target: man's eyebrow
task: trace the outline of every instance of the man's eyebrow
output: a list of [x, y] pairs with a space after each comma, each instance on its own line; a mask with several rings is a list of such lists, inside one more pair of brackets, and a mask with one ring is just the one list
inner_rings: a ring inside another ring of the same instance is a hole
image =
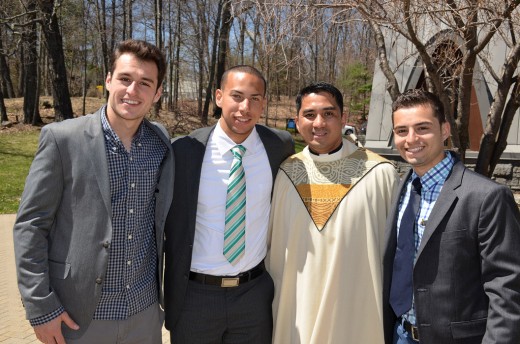
[[[412, 125], [411, 126], [411, 127], [415, 127], [423, 125], [432, 125], [432, 122], [426, 121], [422, 122], [416, 123]], [[410, 127], [405, 125], [401, 125], [399, 126], [394, 126], [393, 129], [406, 128]]]
[[[230, 93], [234, 93], [242, 95], [246, 94], [245, 93], [239, 90], [233, 89], [232, 90], [231, 88]], [[261, 93], [257, 93], [249, 95], [252, 97], [254, 96], [258, 96], [263, 97], [263, 94]]]
[[308, 113], [320, 111], [325, 111], [336, 110], [336, 107], [333, 106], [329, 106], [327, 107], [316, 109], [315, 108], [305, 109], [301, 112], [303, 112], [303, 114]]
[[[146, 77], [142, 77], [141, 80], [148, 82], [153, 83], [155, 84], [155, 80], [151, 78]], [[131, 77], [132, 75], [128, 73], [120, 73], [119, 76], [122, 76]]]

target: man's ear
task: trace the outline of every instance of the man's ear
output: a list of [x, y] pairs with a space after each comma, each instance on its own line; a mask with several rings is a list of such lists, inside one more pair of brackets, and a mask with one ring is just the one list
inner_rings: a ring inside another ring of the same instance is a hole
[[163, 88], [162, 84], [157, 90], [155, 95], [154, 98], [153, 103], [156, 103], [160, 98], [162, 94]]
[[215, 101], [217, 106], [220, 107], [222, 102], [223, 93], [221, 89], [217, 89], [215, 93]]
[[108, 72], [106, 77], [105, 84], [106, 90], [110, 90], [111, 78], [111, 74], [112, 73]]
[[449, 122], [445, 121], [441, 126], [441, 132], [443, 140], [444, 141], [450, 137], [451, 133], [451, 128]]

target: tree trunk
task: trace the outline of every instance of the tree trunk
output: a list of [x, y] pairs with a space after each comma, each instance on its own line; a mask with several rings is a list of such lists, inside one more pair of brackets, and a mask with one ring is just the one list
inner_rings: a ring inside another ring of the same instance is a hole
[[62, 36], [59, 30], [58, 20], [54, 6], [53, 0], [39, 0], [39, 5], [44, 17], [42, 28], [45, 39], [53, 73], [52, 83], [54, 100], [55, 120], [60, 121], [66, 119], [73, 118], [73, 112], [67, 80], [67, 73], [65, 65], [65, 59], [63, 49]]
[[127, 14], [128, 18], [127, 20], [128, 28], [127, 26], [128, 35], [127, 39], [132, 39], [133, 37], [133, 0], [127, 0]]
[[[109, 71], [109, 54], [107, 42], [106, 12], [106, 4], [105, 0], [96, 0], [94, 1], [96, 8], [96, 19], [98, 34], [100, 40], [101, 46], [103, 63], [102, 70], [102, 79], [103, 81]], [[112, 9], [114, 11], [112, 15], [113, 19], [113, 24], [115, 24], [114, 20], [115, 16], [115, 0], [114, 0]], [[115, 27], [112, 27], [112, 33], [114, 34]], [[104, 93], [106, 96], [106, 91], [104, 87]]]
[[122, 35], [122, 40], [128, 39], [127, 38], [127, 12], [127, 2], [131, 0], [122, 0], [122, 4], [121, 6], [123, 10], [122, 16], [123, 20], [123, 21], [122, 30], [123, 28]]
[[[38, 61], [37, 46], [37, 30], [36, 23], [34, 23], [24, 28], [22, 36], [24, 54], [24, 79], [23, 98], [24, 96], [23, 109], [24, 117], [23, 122], [26, 124], [32, 124], [34, 115], [37, 111], [38, 105], [37, 79], [38, 71], [37, 65]], [[29, 1], [27, 4], [28, 11], [33, 12], [28, 16], [32, 21], [35, 17], [34, 11], [36, 7], [35, 1]]]
[[38, 44], [37, 46], [39, 59], [40, 61], [36, 63], [36, 72], [37, 72], [35, 88], [36, 90], [36, 107], [34, 108], [34, 112], [32, 118], [32, 123], [30, 123], [34, 126], [41, 125], [43, 124], [43, 122], [40, 115], [39, 108], [40, 91], [41, 79], [41, 59], [42, 43], [41, 31], [39, 31]]
[[3, 38], [1, 34], [3, 30], [0, 30], [0, 70], [2, 79], [1, 82], [1, 88], [3, 95], [3, 97], [8, 98], [14, 98], [15, 96], [14, 88], [12, 82], [10, 75], [10, 69], [7, 63], [5, 55], [1, 53], [3, 50], [3, 41], [2, 43]]
[[502, 124], [500, 130], [500, 132], [491, 157], [491, 161], [488, 170], [488, 177], [491, 177], [495, 168], [499, 161], [502, 154], [507, 146], [507, 137], [516, 113], [520, 107], [520, 83], [517, 81], [515, 84], [511, 93], [511, 97], [506, 105], [503, 116]]
[[[507, 145], [507, 138], [509, 131], [515, 112], [515, 101], [518, 101], [519, 86], [518, 79], [513, 86], [513, 78], [520, 59], [520, 42], [514, 48], [508, 55], [505, 62], [502, 67], [497, 89], [493, 97], [493, 102], [489, 111], [483, 137], [482, 137], [477, 161], [475, 171], [488, 176], [492, 175], [494, 169], [502, 153]], [[506, 101], [512, 85], [513, 87], [509, 101], [506, 106]]]
[[18, 79], [17, 96], [22, 96], [23, 98], [24, 92], [24, 86], [25, 70], [25, 66], [23, 62], [25, 59], [25, 55], [23, 47], [18, 50], [19, 58], [16, 62], [16, 63], [18, 67]]
[[240, 36], [239, 40], [240, 58], [240, 64], [243, 65], [244, 63], [245, 42], [245, 33], [247, 29], [246, 20], [247, 19], [243, 18], [242, 19], [240, 23]]
[[0, 90], [0, 114], [1, 122], [8, 121], [8, 118], [6, 108], [5, 106], [3, 93], [1, 87]]
[[204, 78], [205, 74], [204, 67], [204, 63], [205, 49], [207, 45], [208, 27], [206, 16], [206, 7], [204, 2], [199, 2], [197, 6], [197, 18], [198, 22], [197, 29], [197, 60], [198, 65], [197, 67], [198, 71], [197, 90], [197, 115], [200, 119], [202, 124], [205, 125], [207, 124], [207, 118], [204, 118], [203, 113], [203, 107], [202, 100], [203, 96]]
[[173, 106], [174, 104], [174, 109], [178, 109], [179, 88], [180, 70], [180, 61], [181, 39], [182, 28], [181, 23], [181, 6], [182, 0], [177, 0], [177, 27], [176, 42], [175, 61], [175, 65], [174, 90], [173, 97], [174, 101]]
[[[162, 0], [155, 0], [155, 34], [156, 40], [155, 44], [162, 52], [164, 47], [163, 36], [163, 4]], [[158, 117], [162, 104], [162, 97], [154, 104], [154, 114]]]
[[[228, 47], [229, 38], [231, 26], [233, 21], [231, 14], [231, 8], [229, 0], [224, 0], [222, 10], [221, 27], [219, 37], [219, 47], [217, 64], [216, 71], [217, 88], [220, 88], [220, 80], [225, 70], [226, 66], [226, 58]], [[213, 116], [215, 118], [220, 118], [221, 114], [221, 108], [215, 106]]]
[[[112, 11], [111, 21], [111, 25], [110, 42], [106, 43], [108, 51], [111, 52], [114, 50], [116, 42], [116, 28], [117, 30], [116, 21], [116, 11], [117, 1], [113, 0], [112, 3], [111, 7]], [[108, 34], [106, 31], [106, 25], [104, 34], [106, 39], [108, 38], [106, 38]], [[105, 23], [104, 19], [103, 17], [103, 22]], [[108, 58], [108, 55], [105, 57]]]
[[[201, 121], [205, 126], [207, 123], [209, 111], [209, 106], [211, 102], [213, 93], [213, 86], [215, 83], [215, 69], [217, 54], [217, 46], [220, 25], [222, 14], [222, 9], [224, 0], [220, 0], [219, 2], [216, 21], [215, 23], [212, 44], [212, 48], [211, 59], [208, 76], [209, 76], [208, 84], [206, 90], [206, 96]], [[217, 85], [216, 89], [220, 87], [220, 80], [217, 80]]]

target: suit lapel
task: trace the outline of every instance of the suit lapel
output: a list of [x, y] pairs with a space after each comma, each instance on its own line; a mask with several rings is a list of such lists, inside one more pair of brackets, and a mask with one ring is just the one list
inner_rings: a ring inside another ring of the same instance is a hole
[[111, 217], [111, 208], [110, 185], [108, 171], [108, 165], [106, 156], [105, 143], [101, 122], [101, 108], [92, 117], [84, 131], [86, 149], [84, 151], [90, 161], [91, 166], [90, 171], [86, 171], [83, 173], [93, 173], [95, 176], [101, 196], [107, 210], [107, 212]]
[[266, 151], [268, 159], [270, 164], [272, 174], [273, 186], [280, 163], [280, 155], [281, 153], [280, 148], [276, 141], [271, 139], [271, 132], [267, 129], [260, 125], [256, 125], [257, 131]]
[[387, 220], [385, 227], [385, 246], [388, 253], [384, 255], [389, 258], [390, 266], [392, 266], [394, 258], [396, 248], [397, 244], [397, 223], [399, 211], [399, 206], [402, 193], [406, 188], [407, 181], [412, 173], [411, 168], [402, 178], [399, 185], [398, 190], [393, 203], [394, 205], [388, 215]]
[[[188, 223], [192, 224], [196, 223], [196, 213], [200, 183], [201, 171], [206, 148], [209, 138], [215, 127], [215, 126], [198, 129], [189, 135], [190, 141], [189, 140], [190, 147], [182, 151], [183, 156], [179, 160], [186, 163], [185, 170], [185, 178], [183, 178], [183, 182], [184, 194], [186, 198], [186, 206], [188, 210], [189, 219]], [[195, 225], [191, 228], [191, 241], [194, 241], [195, 229]]]
[[446, 180], [432, 210], [428, 218], [417, 255], [418, 258], [434, 232], [438, 230], [440, 224], [458, 197], [456, 189], [461, 185], [464, 169], [464, 165], [459, 161], [456, 162], [450, 174]]

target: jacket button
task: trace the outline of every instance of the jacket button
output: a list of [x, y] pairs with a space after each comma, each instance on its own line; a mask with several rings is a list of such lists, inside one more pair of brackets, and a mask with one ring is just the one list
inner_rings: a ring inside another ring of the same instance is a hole
[[106, 248], [108, 248], [110, 245], [109, 241], [107, 241], [103, 243], [103, 247]]
[[101, 284], [102, 283], [102, 279], [100, 278], [98, 278], [95, 280], [96, 284]]

